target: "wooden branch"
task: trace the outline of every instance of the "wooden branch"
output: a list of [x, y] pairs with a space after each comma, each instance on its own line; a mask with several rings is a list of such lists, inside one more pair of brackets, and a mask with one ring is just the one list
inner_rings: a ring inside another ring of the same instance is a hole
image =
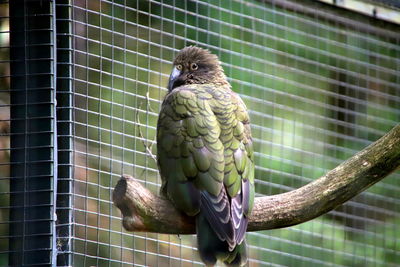
[[[393, 172], [400, 164], [400, 125], [398, 125], [380, 139], [318, 179], [298, 189], [281, 194], [256, 198], [253, 211], [250, 217], [248, 231], [255, 231], [286, 227], [308, 221], [331, 210], [345, 202]], [[140, 183], [130, 176], [124, 175], [115, 187], [113, 194], [114, 204], [122, 211], [124, 228], [129, 231], [140, 231], [173, 234], [195, 234], [195, 223], [193, 218], [187, 216], [176, 210], [168, 200], [154, 194], [144, 187]]]

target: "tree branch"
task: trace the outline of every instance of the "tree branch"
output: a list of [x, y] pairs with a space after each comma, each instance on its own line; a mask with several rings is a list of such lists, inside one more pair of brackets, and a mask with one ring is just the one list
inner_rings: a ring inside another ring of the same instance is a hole
[[[256, 198], [254, 207], [249, 222], [248, 231], [255, 231], [286, 227], [308, 221], [321, 215], [337, 207], [393, 172], [400, 164], [400, 125], [397, 125], [383, 137], [318, 179], [296, 190], [281, 194]], [[140, 231], [173, 234], [195, 234], [195, 224], [194, 219], [176, 210], [169, 201], [152, 193], [129, 175], [124, 175], [115, 187], [113, 194], [114, 204], [122, 211], [124, 228], [129, 231]]]

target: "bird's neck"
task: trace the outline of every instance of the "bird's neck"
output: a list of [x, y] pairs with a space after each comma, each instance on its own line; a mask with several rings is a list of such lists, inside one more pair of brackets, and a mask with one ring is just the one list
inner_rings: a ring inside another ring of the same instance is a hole
[[223, 86], [229, 88], [231, 87], [224, 73], [224, 72], [221, 71], [216, 74], [212, 82], [212, 84], [214, 84], [218, 86]]

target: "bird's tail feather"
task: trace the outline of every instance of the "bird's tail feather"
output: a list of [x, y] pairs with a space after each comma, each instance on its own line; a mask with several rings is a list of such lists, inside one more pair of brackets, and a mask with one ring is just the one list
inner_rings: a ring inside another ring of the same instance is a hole
[[230, 254], [229, 258], [228, 258], [223, 262], [227, 265], [225, 266], [243, 266], [246, 264], [247, 260], [246, 242], [244, 238], [242, 242], [242, 243], [236, 246], [235, 248]]
[[196, 227], [198, 247], [199, 253], [202, 260], [207, 266], [211, 266], [215, 265], [217, 260], [221, 260], [228, 266], [240, 266], [244, 265], [247, 261], [246, 249], [246, 245], [245, 240], [239, 245], [237, 245], [233, 251], [230, 252], [228, 242], [220, 240], [211, 227], [205, 216], [200, 212], [196, 218]]

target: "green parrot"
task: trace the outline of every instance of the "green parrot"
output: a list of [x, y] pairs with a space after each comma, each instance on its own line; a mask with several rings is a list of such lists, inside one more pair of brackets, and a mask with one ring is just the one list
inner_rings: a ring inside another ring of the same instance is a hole
[[211, 266], [219, 259], [229, 266], [243, 266], [247, 261], [245, 235], [254, 200], [254, 160], [249, 118], [245, 105], [238, 95], [232, 91], [217, 56], [204, 49], [191, 46], [181, 50], [174, 61], [174, 67], [169, 80], [168, 92], [162, 104], [157, 127], [157, 159], [162, 181], [161, 193], [169, 199], [178, 210], [196, 218], [196, 230], [199, 254], [205, 264]]

